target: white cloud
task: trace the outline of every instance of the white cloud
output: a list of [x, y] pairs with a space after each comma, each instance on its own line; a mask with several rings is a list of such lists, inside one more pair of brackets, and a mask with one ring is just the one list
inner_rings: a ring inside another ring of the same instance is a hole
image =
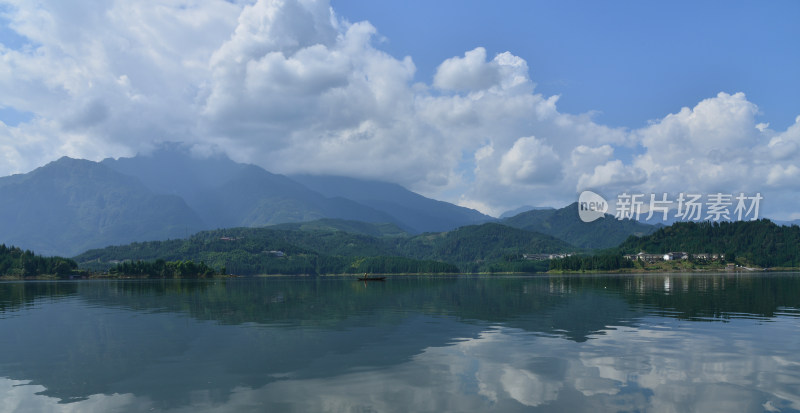
[[592, 174], [583, 174], [578, 182], [578, 189], [583, 190], [595, 188], [610, 187], [616, 188], [633, 187], [645, 182], [647, 178], [645, 172], [640, 169], [634, 167], [626, 166], [619, 160], [614, 160], [601, 165], [596, 166]]
[[542, 184], [549, 183], [559, 180], [561, 176], [561, 164], [557, 154], [553, 151], [552, 147], [532, 136], [518, 139], [508, 151], [502, 156], [499, 167], [501, 182], [507, 185], [517, 182], [527, 184]]
[[488, 89], [493, 87], [505, 90], [510, 90], [520, 87], [527, 92], [532, 89], [528, 75], [528, 66], [525, 60], [508, 52], [501, 53], [494, 57], [491, 61], [487, 61], [486, 50], [481, 46], [465, 53], [463, 57], [453, 57], [446, 60], [438, 67], [433, 80], [433, 85], [440, 89], [452, 91], [479, 91]]
[[571, 162], [573, 168], [580, 168], [588, 166], [591, 167], [596, 166], [604, 162], [613, 155], [614, 149], [609, 145], [603, 145], [599, 147], [591, 147], [584, 145], [579, 145], [573, 149], [570, 156]]
[[794, 164], [786, 166], [776, 165], [771, 168], [767, 177], [766, 183], [771, 186], [786, 187], [796, 187], [800, 186], [800, 168]]
[[496, 62], [486, 62], [486, 51], [482, 46], [465, 53], [464, 57], [454, 57], [446, 60], [439, 66], [435, 75], [433, 83], [436, 87], [447, 90], [479, 90], [486, 89], [497, 84], [500, 79], [500, 74]]
[[781, 160], [788, 160], [796, 157], [800, 148], [800, 115], [795, 119], [795, 123], [789, 127], [786, 131], [773, 137], [767, 145], [770, 153], [774, 159]]
[[758, 111], [757, 107], [746, 99], [743, 93], [729, 94], [721, 92], [716, 97], [705, 99], [692, 108], [685, 107], [675, 114], [670, 114], [646, 127], [635, 132], [646, 151], [634, 161], [634, 165], [647, 173], [648, 180], [644, 187], [658, 191], [677, 192], [689, 190], [712, 191], [725, 189], [732, 191], [738, 189], [753, 190], [765, 174], [758, 164], [769, 160], [759, 158], [759, 149], [765, 142], [765, 133], [756, 128], [755, 116]]
[[684, 107], [677, 114], [671, 114], [638, 132], [641, 136], [642, 145], [651, 150], [656, 150], [672, 158], [678, 158], [690, 153], [694, 156], [709, 156], [711, 151], [720, 151], [725, 154], [735, 154], [743, 147], [750, 146], [759, 138], [755, 124], [755, 116], [758, 111], [757, 107], [746, 99], [743, 93], [728, 94], [721, 91], [716, 97], [703, 100], [693, 108]]
[[28, 45], [15, 49], [0, 47], [0, 106], [32, 114], [31, 119], [14, 126], [0, 125], [0, 175], [27, 171], [64, 155], [97, 159], [109, 156], [128, 156], [162, 141], [184, 141], [204, 147], [219, 146], [236, 160], [255, 163], [277, 173], [329, 173], [390, 180], [430, 195], [496, 212], [523, 204], [560, 206], [573, 201], [581, 188], [605, 186], [661, 192], [696, 190], [753, 192], [766, 182], [783, 203], [783, 214], [789, 215], [791, 197], [780, 191], [793, 188], [793, 162], [800, 147], [800, 119], [786, 131], [774, 131], [757, 119], [759, 109], [741, 93], [721, 93], [635, 130], [610, 127], [595, 122], [591, 114], [560, 113], [557, 96], [537, 94], [526, 60], [507, 51], [490, 57], [482, 46], [441, 62], [430, 85], [413, 82], [416, 68], [411, 57], [395, 58], [372, 44], [378, 30], [368, 22], [351, 23], [334, 13], [327, 1], [261, 0], [243, 5], [221, 0], [195, 1], [89, 2], [5, 1], [9, 28], [27, 39]]
[[197, 88], [207, 77], [207, 62], [212, 52], [230, 32], [238, 7], [224, 1], [212, 1], [197, 3], [173, 2], [98, 3], [45, 1], [41, 2], [15, 2], [6, 7], [10, 26], [29, 41], [29, 45], [17, 50], [5, 49], [0, 55], [0, 105], [35, 114], [32, 120], [12, 128], [18, 147], [38, 146], [34, 153], [4, 167], [2, 173], [23, 172], [64, 155], [93, 158], [114, 155], [129, 155], [160, 140], [183, 140], [192, 137], [196, 115], [193, 106]]

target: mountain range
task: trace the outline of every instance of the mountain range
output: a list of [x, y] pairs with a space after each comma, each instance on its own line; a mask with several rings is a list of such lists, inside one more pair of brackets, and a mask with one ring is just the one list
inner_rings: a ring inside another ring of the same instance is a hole
[[424, 197], [395, 184], [331, 176], [301, 176], [296, 179], [269, 172], [257, 166], [237, 163], [223, 156], [196, 158], [179, 145], [166, 145], [151, 154], [95, 162], [64, 157], [28, 173], [0, 178], [0, 213], [4, 218], [0, 223], [0, 243], [18, 246], [45, 255], [73, 256], [89, 249], [140, 241], [182, 238], [201, 230], [236, 227], [256, 227], [291, 222], [303, 222], [326, 218], [393, 224], [405, 232], [413, 234], [429, 231], [444, 231], [494, 219], [477, 211]]
[[654, 231], [654, 227], [629, 221], [619, 221], [610, 216], [586, 225], [578, 219], [576, 203], [562, 209], [537, 208], [500, 220], [471, 209], [424, 197], [394, 183], [364, 180], [340, 176], [286, 175], [275, 174], [255, 165], [237, 163], [224, 156], [197, 157], [179, 144], [166, 144], [151, 154], [96, 162], [65, 157], [27, 173], [0, 178], [0, 213], [4, 218], [0, 223], [0, 243], [33, 250], [42, 255], [74, 256], [89, 249], [137, 242], [185, 238], [197, 231], [239, 227], [261, 227], [280, 224], [318, 227], [327, 225], [325, 219], [383, 225], [381, 230], [349, 224], [346, 232], [374, 231], [363, 235], [404, 237], [424, 233], [443, 233], [465, 226], [496, 222], [519, 229], [551, 236], [581, 249], [596, 249], [616, 246], [630, 235], [643, 235]]

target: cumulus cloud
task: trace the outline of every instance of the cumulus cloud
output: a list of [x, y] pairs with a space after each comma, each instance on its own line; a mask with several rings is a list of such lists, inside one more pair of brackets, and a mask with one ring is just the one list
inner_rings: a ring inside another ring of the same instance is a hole
[[516, 182], [533, 184], [540, 183], [550, 183], [558, 180], [561, 175], [561, 163], [553, 148], [532, 136], [518, 139], [513, 145], [501, 158], [499, 168], [502, 182], [507, 185]]
[[15, 140], [14, 146], [31, 148], [32, 155], [16, 160], [14, 169], [5, 169], [3, 173], [22, 172], [64, 155], [93, 158], [133, 154], [159, 140], [182, 140], [191, 138], [195, 113], [193, 106], [197, 88], [208, 76], [207, 62], [212, 52], [230, 32], [238, 14], [237, 7], [224, 1], [211, 1], [194, 4], [181, 2], [104, 2], [98, 3], [76, 2], [69, 5], [56, 1], [10, 2], [5, 8], [10, 27], [26, 39], [27, 44], [18, 49], [5, 48], [0, 53], [0, 105], [32, 113], [32, 120], [0, 133], [0, 141]]
[[635, 167], [626, 166], [619, 160], [614, 160], [601, 165], [596, 166], [592, 174], [582, 174], [578, 182], [578, 188], [585, 189], [609, 187], [616, 188], [634, 187], [645, 182], [647, 175], [643, 170]]
[[448, 90], [479, 90], [486, 89], [497, 84], [500, 80], [499, 65], [495, 61], [489, 62], [486, 61], [486, 51], [482, 46], [465, 53], [464, 57], [454, 57], [446, 60], [439, 66], [435, 75], [433, 83], [435, 87]]
[[609, 145], [604, 145], [597, 147], [591, 147], [584, 145], [579, 145], [573, 149], [570, 156], [571, 162], [571, 166], [574, 168], [579, 168], [587, 165], [592, 166], [601, 164], [610, 158], [615, 150]]
[[659, 151], [666, 159], [673, 160], [690, 154], [694, 156], [709, 156], [712, 151], [721, 151], [725, 154], [734, 154], [743, 147], [751, 146], [759, 138], [755, 123], [755, 116], [758, 110], [756, 105], [748, 101], [743, 93], [728, 94], [721, 91], [716, 97], [703, 100], [693, 108], [683, 107], [680, 112], [668, 116], [637, 132], [641, 137], [641, 143], [650, 150]]
[[[205, 148], [216, 146], [238, 161], [255, 163], [277, 173], [328, 173], [394, 181], [433, 197], [442, 197], [495, 214], [522, 204], [560, 206], [570, 202], [585, 186], [620, 186], [632, 191], [751, 190], [767, 183], [775, 191], [788, 187], [794, 173], [791, 167], [800, 146], [800, 120], [785, 131], [774, 131], [757, 120], [758, 108], [741, 93], [721, 93], [634, 130], [597, 124], [591, 114], [570, 114], [559, 111], [558, 97], [538, 94], [526, 60], [507, 51], [491, 56], [483, 47], [457, 52], [438, 66], [432, 84], [417, 83], [413, 57], [396, 58], [373, 44], [379, 29], [366, 21], [352, 23], [335, 13], [327, 1], [263, 0], [241, 3], [218, 0], [199, 1], [75, 2], [6, 0], [4, 8], [8, 27], [26, 41], [21, 47], [0, 46], [0, 107], [31, 114], [30, 119], [13, 126], [0, 123], [0, 175], [26, 171], [64, 155], [94, 159], [132, 155], [164, 141], [182, 141]], [[619, 158], [618, 153], [634, 153], [627, 159]]]
[[794, 164], [786, 166], [776, 165], [771, 168], [768, 174], [766, 182], [768, 185], [782, 187], [796, 187], [800, 186], [800, 168]]
[[771, 138], [767, 146], [772, 157], [777, 160], [787, 160], [797, 156], [800, 148], [800, 115], [795, 119], [795, 123], [789, 127], [786, 131]]
[[784, 155], [794, 150], [798, 128], [796, 124], [780, 134], [755, 121], [759, 110], [754, 103], [748, 101], [743, 93], [730, 94], [721, 92], [717, 96], [703, 100], [694, 107], [681, 109], [678, 113], [670, 114], [646, 127], [634, 132], [644, 150], [627, 168], [636, 168], [646, 173], [646, 179], [638, 183], [631, 182], [630, 187], [645, 193], [676, 193], [689, 191], [708, 194], [720, 192], [732, 194], [743, 192], [750, 194], [761, 193], [765, 196], [766, 214], [774, 213], [783, 208], [783, 215], [792, 210], [797, 201], [797, 194], [789, 191], [796, 187], [797, 169], [792, 158]]

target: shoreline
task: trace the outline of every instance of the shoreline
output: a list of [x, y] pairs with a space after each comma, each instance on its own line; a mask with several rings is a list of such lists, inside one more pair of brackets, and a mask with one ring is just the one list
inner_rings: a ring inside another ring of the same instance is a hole
[[[559, 275], [592, 274], [640, 274], [638, 275], [675, 273], [686, 274], [726, 273], [731, 274], [800, 272], [800, 268], [787, 268], [781, 267], [769, 268], [739, 267], [735, 269], [715, 268], [675, 269], [657, 268], [652, 269], [632, 268], [626, 268], [611, 270], [587, 270], [577, 271], [551, 270], [544, 272], [492, 272], [464, 273], [371, 273], [370, 276], [381, 277], [421, 277], [444, 276], [448, 277], [465, 276], [536, 276]], [[61, 277], [53, 275], [44, 275], [24, 277], [18, 276], [0, 276], [0, 282], [5, 281], [80, 281], [103, 280], [217, 280], [245, 278], [287, 278], [291, 277], [352, 278], [363, 277], [359, 274], [258, 274], [254, 275], [232, 275], [205, 277], [162, 278], [152, 278], [144, 276], [118, 276], [98, 275], [66, 277]]]

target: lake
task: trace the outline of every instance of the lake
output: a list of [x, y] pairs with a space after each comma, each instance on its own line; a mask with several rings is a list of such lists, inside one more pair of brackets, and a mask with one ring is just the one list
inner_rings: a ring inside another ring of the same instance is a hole
[[575, 275], [501, 277], [390, 277], [384, 282], [365, 283], [345, 278], [261, 278], [197, 281], [144, 281], [0, 282], [0, 412], [136, 412], [165, 411], [188, 412], [278, 411], [319, 412], [580, 411], [725, 412], [800, 411], [800, 273], [723, 273], [717, 274]]

